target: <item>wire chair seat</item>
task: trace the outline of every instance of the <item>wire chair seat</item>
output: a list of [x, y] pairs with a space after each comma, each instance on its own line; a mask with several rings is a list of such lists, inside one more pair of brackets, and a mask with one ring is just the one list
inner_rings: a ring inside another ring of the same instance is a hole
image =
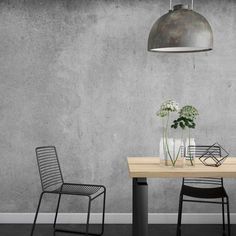
[[182, 187], [182, 194], [183, 192], [185, 196], [196, 198], [210, 199], [218, 198], [227, 197], [226, 191], [225, 191], [224, 187], [205, 188], [201, 188], [184, 185]]
[[72, 195], [76, 195], [91, 196], [95, 197], [98, 195], [102, 194], [104, 191], [104, 190], [103, 186], [91, 185], [81, 184], [65, 183], [61, 185], [63, 186], [49, 192], [56, 193], [67, 194]]

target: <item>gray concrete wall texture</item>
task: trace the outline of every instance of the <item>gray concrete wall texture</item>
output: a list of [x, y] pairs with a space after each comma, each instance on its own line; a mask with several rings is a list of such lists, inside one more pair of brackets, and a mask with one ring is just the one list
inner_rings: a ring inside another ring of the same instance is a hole
[[[199, 109], [200, 114], [194, 136], [198, 143], [210, 144], [218, 140], [232, 155], [236, 155], [236, 112], [235, 108], [236, 96], [236, 85], [235, 81], [236, 71], [236, 1], [202, 0], [195, 1], [195, 10], [206, 16], [212, 26], [214, 33], [214, 51], [206, 53], [192, 54], [157, 54], [147, 52], [147, 40], [150, 29], [155, 20], [168, 11], [169, 3], [165, 0], [69, 0], [65, 1], [55, 0], [24, 0], [19, 1], [0, 1], [0, 8], [0, 136], [0, 212], [34, 212], [41, 189], [34, 150], [35, 146], [48, 145], [56, 145], [66, 181], [92, 183], [102, 183], [108, 188], [107, 212], [131, 212], [131, 181], [128, 176], [126, 156], [158, 156], [161, 133], [161, 122], [155, 115], [162, 101], [171, 98], [182, 104], [192, 104]], [[176, 212], [180, 185], [180, 180], [172, 179], [158, 179], [149, 181], [150, 212]], [[236, 186], [234, 180], [227, 180], [226, 185], [231, 201], [231, 211], [236, 213]], [[209, 206], [195, 206], [188, 204], [184, 211], [193, 212], [221, 212], [217, 208]], [[69, 198], [61, 211], [75, 211], [84, 209], [76, 198]], [[42, 210], [51, 212], [55, 207], [52, 197], [47, 197]], [[93, 211], [99, 211], [98, 205]]]

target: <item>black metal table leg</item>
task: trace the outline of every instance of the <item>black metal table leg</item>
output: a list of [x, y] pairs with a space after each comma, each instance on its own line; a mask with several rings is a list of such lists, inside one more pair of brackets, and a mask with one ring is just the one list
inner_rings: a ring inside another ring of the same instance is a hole
[[133, 178], [133, 221], [132, 232], [132, 236], [148, 236], [148, 186], [146, 178]]

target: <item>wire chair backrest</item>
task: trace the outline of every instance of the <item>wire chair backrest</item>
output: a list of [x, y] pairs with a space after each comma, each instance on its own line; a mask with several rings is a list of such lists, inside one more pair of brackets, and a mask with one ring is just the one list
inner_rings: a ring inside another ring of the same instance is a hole
[[203, 155], [205, 156], [216, 155], [221, 156], [221, 148], [218, 146], [201, 145], [191, 145], [189, 146], [188, 147], [188, 151], [187, 155], [191, 154], [191, 155], [199, 158], [203, 156]]
[[[218, 146], [200, 145], [196, 145], [194, 146], [192, 145], [188, 147], [188, 155], [194, 156], [195, 158], [199, 158], [203, 156], [216, 155], [221, 156], [221, 148]], [[212, 178], [202, 177], [200, 178], [183, 178], [183, 184], [190, 185], [203, 185], [205, 186], [210, 185], [214, 185], [223, 186], [223, 178]]]
[[224, 186], [223, 185], [223, 178], [211, 178], [204, 177], [200, 178], [183, 178], [183, 184], [186, 185], [196, 185], [200, 186], [198, 185], [206, 186], [206, 187], [210, 185]]
[[38, 147], [35, 149], [39, 171], [41, 182], [42, 187], [43, 191], [49, 190], [53, 190], [57, 188], [62, 185], [64, 181], [63, 180], [62, 172], [60, 166], [57, 153], [56, 148], [55, 146], [45, 146], [41, 147]]

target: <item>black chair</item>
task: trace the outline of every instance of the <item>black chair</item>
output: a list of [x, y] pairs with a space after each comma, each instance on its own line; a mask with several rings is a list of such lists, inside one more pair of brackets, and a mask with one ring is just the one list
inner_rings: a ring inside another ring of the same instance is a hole
[[[55, 146], [45, 146], [43, 147], [38, 147], [35, 149], [41, 182], [42, 188], [42, 192], [40, 196], [32, 228], [31, 232], [31, 236], [33, 236], [34, 231], [38, 214], [40, 207], [42, 198], [44, 194], [55, 194], [59, 195], [56, 210], [53, 227], [54, 227], [54, 232], [75, 233], [87, 235], [102, 235], [104, 231], [105, 206], [106, 194], [106, 188], [102, 185], [80, 184], [68, 183], [64, 183], [62, 172], [60, 166]], [[71, 195], [76, 195], [88, 197], [88, 208], [86, 228], [85, 232], [72, 231], [61, 229], [56, 229], [56, 224], [59, 207], [62, 194]], [[89, 233], [89, 222], [90, 218], [91, 202], [95, 199], [103, 194], [103, 206], [102, 221], [101, 232], [97, 233]]]
[[[183, 178], [182, 183], [179, 200], [178, 220], [177, 227], [177, 236], [181, 236], [181, 226], [182, 214], [183, 202], [187, 202], [206, 203], [220, 204], [222, 208], [223, 233], [223, 235], [226, 235], [225, 218], [225, 205], [227, 206], [227, 210], [228, 236], [230, 236], [230, 217], [229, 202], [229, 198], [224, 187], [223, 178]], [[194, 146], [194, 153], [195, 157], [201, 157], [204, 153], [211, 146]], [[219, 152], [220, 156], [220, 147], [215, 147], [214, 153]], [[184, 198], [185, 195], [189, 198]], [[196, 200], [200, 198], [202, 200]], [[215, 166], [211, 168], [216, 168]], [[215, 199], [220, 199], [219, 201]]]

